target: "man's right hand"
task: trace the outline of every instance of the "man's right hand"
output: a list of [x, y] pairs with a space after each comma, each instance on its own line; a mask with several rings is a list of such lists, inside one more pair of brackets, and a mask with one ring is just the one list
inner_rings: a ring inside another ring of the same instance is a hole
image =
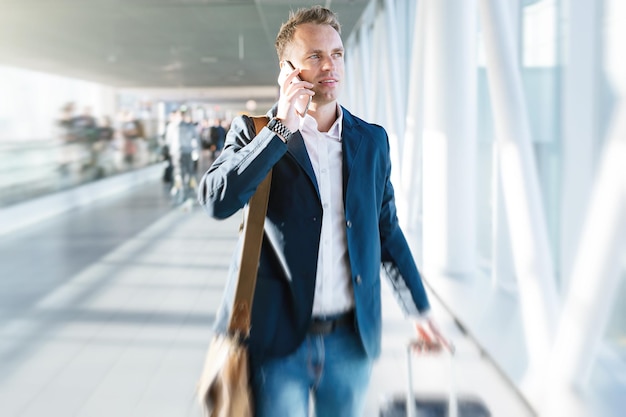
[[[287, 64], [281, 65], [281, 71], [278, 78], [278, 83], [280, 87], [280, 95], [278, 103], [278, 107], [276, 117], [289, 129], [293, 132], [298, 131], [300, 122], [298, 111], [299, 107], [302, 107], [301, 112], [303, 111], [309, 96], [316, 94], [311, 89], [314, 85], [306, 81], [302, 81], [298, 77], [300, 70], [298, 69], [292, 70]], [[304, 104], [301, 103], [301, 96], [304, 100]]]

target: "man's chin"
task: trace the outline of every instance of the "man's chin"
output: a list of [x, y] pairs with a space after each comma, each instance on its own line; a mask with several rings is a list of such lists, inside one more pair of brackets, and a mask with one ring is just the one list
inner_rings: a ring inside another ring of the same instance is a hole
[[334, 91], [333, 93], [316, 93], [316, 94], [313, 98], [313, 102], [317, 104], [319, 106], [321, 106], [334, 103], [337, 101], [337, 95]]

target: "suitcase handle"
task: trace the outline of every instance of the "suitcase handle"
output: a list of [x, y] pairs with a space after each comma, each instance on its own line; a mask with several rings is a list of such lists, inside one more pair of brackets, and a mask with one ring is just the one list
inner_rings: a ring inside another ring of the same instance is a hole
[[[407, 345], [407, 384], [406, 407], [406, 413], [407, 417], [416, 417], [415, 402], [413, 396], [414, 395], [413, 386], [412, 358], [414, 351], [421, 352], [423, 342], [415, 340], [411, 340]], [[449, 354], [449, 386], [448, 409], [448, 417], [458, 417], [458, 404], [456, 392], [454, 366], [455, 346], [451, 344], [441, 349]]]

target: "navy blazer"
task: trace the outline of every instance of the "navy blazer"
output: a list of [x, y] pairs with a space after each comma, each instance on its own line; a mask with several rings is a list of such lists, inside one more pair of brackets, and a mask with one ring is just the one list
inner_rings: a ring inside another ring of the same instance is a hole
[[[315, 175], [302, 136], [298, 130], [287, 145], [266, 126], [254, 136], [254, 125], [250, 117], [242, 116], [233, 120], [223, 151], [200, 181], [198, 192], [199, 201], [210, 215], [218, 219], [227, 218], [243, 208], [272, 167], [273, 173], [255, 294], [252, 311], [249, 351], [254, 360], [287, 355], [296, 349], [304, 339], [311, 320], [322, 218], [323, 212]], [[388, 136], [382, 127], [362, 121], [343, 108], [342, 138], [344, 203], [348, 252], [354, 291], [357, 330], [367, 354], [373, 358], [379, 357], [381, 342], [381, 264], [385, 269], [397, 296], [406, 313], [416, 315], [429, 309], [428, 299], [419, 273], [404, 235], [399, 226], [390, 176], [391, 168]], [[216, 321], [216, 332], [226, 331], [233, 300], [241, 245], [240, 241], [233, 257], [225, 293]], [[268, 113], [271, 118], [275, 108]]]

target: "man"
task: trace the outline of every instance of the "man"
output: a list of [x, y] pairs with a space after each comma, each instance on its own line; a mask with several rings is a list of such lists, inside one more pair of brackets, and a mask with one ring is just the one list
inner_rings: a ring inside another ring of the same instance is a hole
[[[227, 218], [242, 208], [271, 168], [273, 173], [253, 307], [249, 349], [251, 357], [251, 374], [256, 417], [303, 417], [308, 415], [310, 395], [313, 399], [317, 417], [356, 417], [362, 413], [373, 360], [379, 356], [381, 343], [381, 297], [380, 266], [384, 265], [405, 310], [416, 318], [429, 312], [429, 304], [421, 279], [404, 236], [398, 225], [390, 176], [389, 144], [384, 128], [360, 120], [338, 104], [337, 98], [344, 74], [344, 50], [336, 17], [330, 10], [317, 6], [296, 12], [280, 29], [276, 42], [281, 71], [279, 76], [280, 94], [278, 102], [269, 112], [270, 123], [255, 135], [252, 121], [246, 117], [235, 118], [228, 134], [224, 150], [201, 180], [199, 201], [214, 218]], [[225, 332], [232, 303], [236, 276], [236, 264], [232, 269], [216, 324], [216, 331]], [[430, 318], [422, 318], [418, 330], [428, 338], [427, 348], [437, 348], [446, 342]]]
[[168, 147], [173, 169], [173, 178], [174, 182], [171, 193], [174, 198], [176, 203], [182, 203], [188, 196], [188, 192], [194, 189], [196, 185], [196, 179], [194, 165], [199, 146], [195, 126], [190, 122], [185, 120], [187, 116], [187, 109], [184, 107], [175, 111], [172, 119], [166, 128], [165, 141]]
[[212, 145], [213, 157], [215, 158], [221, 151], [223, 149], [226, 135], [226, 131], [222, 125], [222, 121], [218, 118], [215, 118], [212, 125], [210, 129], [210, 136]]

